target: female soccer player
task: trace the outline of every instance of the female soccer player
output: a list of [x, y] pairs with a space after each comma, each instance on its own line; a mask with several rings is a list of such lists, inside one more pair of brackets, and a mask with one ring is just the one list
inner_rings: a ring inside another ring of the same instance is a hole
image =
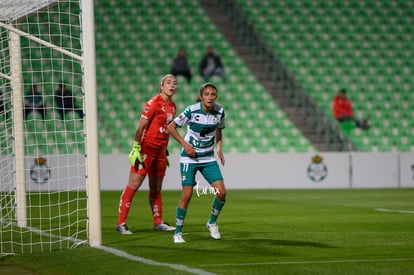
[[136, 192], [139, 189], [147, 174], [149, 179], [149, 203], [152, 210], [154, 225], [154, 230], [165, 231], [171, 231], [176, 228], [170, 226], [162, 220], [162, 202], [161, 195], [162, 183], [165, 175], [167, 162], [167, 147], [169, 139], [169, 135], [167, 131], [167, 125], [173, 120], [176, 113], [176, 106], [172, 99], [177, 90], [177, 82], [175, 76], [168, 74], [162, 77], [158, 94], [146, 102], [142, 111], [138, 126], [135, 132], [133, 146], [129, 156], [131, 164], [130, 173], [128, 183], [122, 193], [120, 199], [118, 219], [116, 230], [121, 234], [132, 234], [127, 225], [126, 222], [132, 200]]
[[[174, 243], [184, 243], [185, 241], [182, 236], [182, 230], [189, 203], [193, 192], [193, 188], [196, 184], [195, 177], [198, 170], [215, 191], [210, 218], [206, 225], [213, 239], [220, 239], [221, 237], [216, 221], [221, 210], [225, 204], [226, 190], [221, 172], [214, 154], [214, 144], [216, 143], [217, 156], [220, 160], [223, 166], [225, 162], [222, 150], [222, 130], [225, 126], [225, 113], [223, 108], [215, 103], [217, 96], [217, 89], [212, 83], [206, 83], [200, 87], [200, 94], [197, 103], [189, 106], [167, 126], [169, 133], [184, 147], [180, 159], [180, 168], [182, 183], [182, 194], [176, 210], [176, 227], [173, 239]], [[187, 132], [184, 139], [177, 130], [177, 127], [182, 127], [187, 124]]]

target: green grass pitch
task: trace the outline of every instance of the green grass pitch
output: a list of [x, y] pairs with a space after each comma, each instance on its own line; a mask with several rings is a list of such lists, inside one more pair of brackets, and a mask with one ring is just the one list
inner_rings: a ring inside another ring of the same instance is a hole
[[[194, 195], [190, 205], [184, 227], [186, 244], [173, 244], [171, 232], [153, 232], [147, 191], [139, 191], [133, 201], [128, 224], [134, 235], [119, 235], [115, 230], [120, 192], [106, 191], [101, 193], [102, 211], [102, 234], [104, 247], [124, 252], [129, 258], [118, 256], [96, 248], [80, 247], [67, 251], [0, 257], [0, 274], [20, 271], [35, 274], [188, 274], [192, 273], [205, 274], [211, 273], [220, 274], [414, 274], [414, 189], [286, 190], [229, 190], [226, 204], [218, 220], [222, 240], [212, 240], [204, 226], [209, 216], [213, 195]], [[174, 225], [176, 204], [180, 196], [180, 191], [163, 191], [164, 220]]]

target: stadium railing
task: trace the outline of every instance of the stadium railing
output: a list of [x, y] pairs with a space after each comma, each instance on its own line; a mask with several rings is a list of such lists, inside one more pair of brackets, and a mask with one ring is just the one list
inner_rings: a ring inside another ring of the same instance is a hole
[[240, 6], [236, 2], [229, 0], [217, 0], [216, 3], [226, 12], [233, 23], [233, 27], [238, 30], [239, 39], [255, 53], [266, 70], [272, 76], [272, 80], [278, 88], [277, 94], [287, 99], [289, 103], [293, 103], [303, 119], [306, 120], [309, 128], [317, 129], [318, 137], [325, 140], [325, 147], [330, 150], [347, 151], [358, 151], [358, 146], [354, 143], [344, 134], [339, 126], [331, 117], [326, 115], [324, 111], [318, 107], [317, 103], [313, 100], [309, 94], [295, 79], [281, 59], [277, 55], [267, 41], [259, 35]]

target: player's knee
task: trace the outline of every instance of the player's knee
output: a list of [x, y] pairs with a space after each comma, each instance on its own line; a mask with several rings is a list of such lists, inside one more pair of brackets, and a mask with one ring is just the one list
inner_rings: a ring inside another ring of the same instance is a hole
[[142, 184], [144, 177], [141, 175], [136, 174], [134, 173], [130, 173], [130, 176], [128, 182], [128, 186], [133, 189], [137, 190]]
[[223, 201], [225, 200], [226, 196], [226, 189], [224, 185], [225, 184], [219, 184], [215, 186], [212, 187], [214, 187], [216, 192], [215, 193], [217, 199]]
[[226, 190], [222, 190], [222, 191], [216, 193], [216, 198], [221, 201], [224, 201], [226, 197]]
[[181, 196], [179, 203], [179, 207], [182, 208], [187, 208], [189, 203], [191, 200], [191, 196]]
[[180, 199], [181, 201], [182, 202], [186, 204], [188, 204], [190, 201], [192, 197], [192, 190], [191, 192], [189, 191], [184, 191], [184, 193], [183, 191]]

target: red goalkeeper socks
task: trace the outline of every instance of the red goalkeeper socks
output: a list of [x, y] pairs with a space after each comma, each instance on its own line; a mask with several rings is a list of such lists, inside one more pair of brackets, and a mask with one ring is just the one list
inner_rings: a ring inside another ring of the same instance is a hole
[[126, 219], [128, 215], [132, 201], [133, 198], [136, 192], [137, 191], [127, 186], [122, 193], [120, 199], [119, 209], [118, 218], [118, 225], [119, 225], [126, 222]]
[[162, 203], [161, 192], [157, 193], [152, 193], [154, 192], [149, 191], [149, 201], [153, 216], [154, 224], [157, 225], [162, 223]]

